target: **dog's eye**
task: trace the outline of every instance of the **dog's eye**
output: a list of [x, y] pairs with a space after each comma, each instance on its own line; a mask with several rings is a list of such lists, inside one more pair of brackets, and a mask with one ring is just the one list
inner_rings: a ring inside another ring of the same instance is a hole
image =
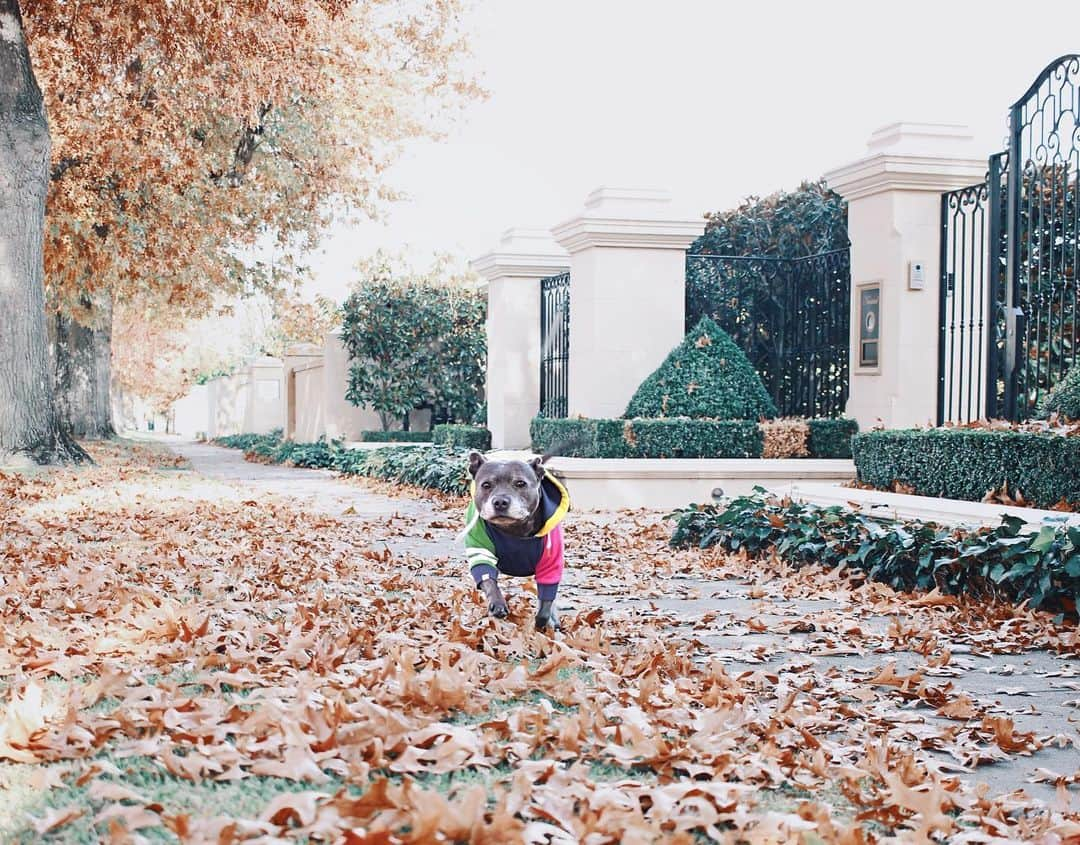
[[515, 483], [515, 487], [522, 489], [527, 487], [527, 483], [523, 480], [517, 480]]
[[493, 485], [489, 482], [486, 481], [481, 484], [481, 489], [486, 490], [490, 490], [492, 486]]

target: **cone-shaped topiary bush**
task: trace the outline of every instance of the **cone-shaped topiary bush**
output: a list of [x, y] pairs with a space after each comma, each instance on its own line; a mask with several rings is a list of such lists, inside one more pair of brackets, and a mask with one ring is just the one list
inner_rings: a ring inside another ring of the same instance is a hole
[[1056, 384], [1042, 403], [1042, 416], [1048, 417], [1053, 413], [1066, 419], [1080, 419], [1080, 361], [1070, 367], [1064, 378]]
[[770, 418], [777, 416], [777, 409], [758, 375], [743, 352], [725, 332], [710, 318], [704, 317], [677, 348], [671, 352], [660, 367], [645, 380], [634, 395], [625, 413], [626, 418], [647, 418], [678, 417], [755, 420], [761, 417]]
[[1071, 420], [1080, 419], [1080, 362], [1073, 364], [1064, 378], [1057, 383], [1045, 399], [1042, 408], [1042, 416], [1048, 417], [1055, 412], [1061, 417]]

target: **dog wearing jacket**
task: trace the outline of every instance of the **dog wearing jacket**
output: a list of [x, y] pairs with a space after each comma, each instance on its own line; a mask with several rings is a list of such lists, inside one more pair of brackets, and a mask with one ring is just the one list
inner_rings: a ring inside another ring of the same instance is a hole
[[569, 509], [569, 497], [566, 488], [544, 470], [544, 457], [531, 460], [489, 460], [477, 452], [471, 452], [469, 470], [472, 477], [472, 497], [467, 509], [464, 537], [465, 553], [474, 580], [487, 599], [489, 613], [498, 619], [508, 615], [508, 606], [498, 585], [498, 576], [535, 577], [539, 602], [535, 623], [537, 630], [558, 629], [555, 601], [564, 566], [562, 521]]

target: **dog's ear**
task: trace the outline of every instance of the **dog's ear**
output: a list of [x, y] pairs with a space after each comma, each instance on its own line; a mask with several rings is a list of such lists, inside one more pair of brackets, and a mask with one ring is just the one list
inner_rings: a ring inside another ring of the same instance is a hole
[[486, 460], [484, 456], [478, 451], [472, 451], [469, 455], [469, 472], [472, 477], [475, 477], [480, 467]]
[[546, 476], [546, 471], [544, 465], [544, 457], [538, 457], [529, 462], [538, 480], [542, 480]]

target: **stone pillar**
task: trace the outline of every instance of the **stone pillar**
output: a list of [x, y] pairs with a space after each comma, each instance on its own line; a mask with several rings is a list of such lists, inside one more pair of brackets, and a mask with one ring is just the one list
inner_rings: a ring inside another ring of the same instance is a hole
[[297, 414], [296, 369], [322, 360], [323, 352], [321, 347], [312, 343], [296, 343], [288, 346], [282, 359], [283, 369], [283, 380], [282, 411], [284, 439], [295, 439], [297, 430]]
[[571, 254], [569, 370], [568, 414], [597, 418], [621, 417], [638, 386], [685, 337], [685, 250], [705, 229], [705, 219], [676, 214], [668, 191], [601, 187], [588, 196], [582, 213], [552, 229], [553, 238]]
[[[975, 154], [971, 132], [964, 126], [901, 122], [882, 127], [869, 138], [867, 155], [853, 163], [830, 171], [825, 177], [830, 187], [848, 201], [848, 226], [851, 243], [851, 314], [850, 385], [847, 415], [856, 419], [864, 430], [880, 424], [893, 429], [936, 423], [937, 406], [938, 334], [941, 193], [981, 182], [987, 169], [987, 157]], [[875, 285], [880, 290], [876, 367], [860, 363], [860, 298], [872, 297]]]
[[264, 434], [284, 427], [283, 411], [284, 375], [282, 361], [276, 358], [264, 356], [252, 360], [248, 368], [247, 391], [244, 412], [244, 422], [241, 430], [246, 433]]
[[488, 281], [487, 345], [488, 357], [486, 389], [488, 427], [491, 431], [493, 447], [497, 449], [516, 449], [528, 447], [530, 443], [529, 424], [539, 411], [540, 371], [540, 279], [565, 272], [570, 267], [567, 253], [556, 245], [547, 230], [512, 228], [504, 233], [496, 249], [470, 262], [472, 269]]

